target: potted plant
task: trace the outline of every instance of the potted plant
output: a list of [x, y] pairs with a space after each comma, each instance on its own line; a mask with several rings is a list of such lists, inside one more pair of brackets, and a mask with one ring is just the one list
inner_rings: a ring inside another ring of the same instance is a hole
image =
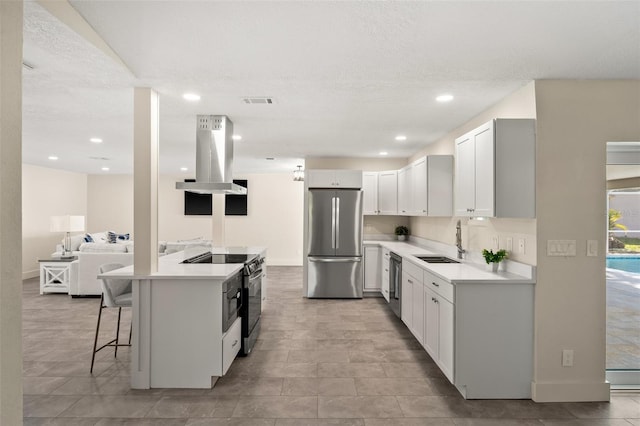
[[397, 226], [395, 229], [395, 236], [396, 234], [398, 240], [401, 241], [405, 241], [407, 236], [408, 234], [409, 236], [409, 229], [405, 226]]
[[483, 249], [482, 254], [487, 264], [491, 269], [492, 272], [497, 272], [498, 268], [500, 262], [507, 257], [507, 251], [503, 249], [499, 250], [495, 253], [491, 250]]

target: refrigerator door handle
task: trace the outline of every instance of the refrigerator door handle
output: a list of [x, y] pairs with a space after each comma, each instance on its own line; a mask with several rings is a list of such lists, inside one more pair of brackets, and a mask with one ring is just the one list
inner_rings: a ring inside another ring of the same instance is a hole
[[337, 258], [331, 257], [327, 258], [321, 257], [315, 257], [309, 256], [308, 258], [309, 262], [335, 263], [344, 263], [357, 262], [361, 262], [362, 258], [360, 257], [341, 257]]
[[336, 227], [335, 225], [336, 231], [335, 248], [339, 250], [340, 232], [340, 197], [336, 197], [336, 215], [335, 213], [336, 219]]
[[336, 203], [336, 197], [332, 197], [331, 212], [331, 245], [332, 243], [331, 248], [334, 249], [336, 248], [336, 207], [335, 209]]

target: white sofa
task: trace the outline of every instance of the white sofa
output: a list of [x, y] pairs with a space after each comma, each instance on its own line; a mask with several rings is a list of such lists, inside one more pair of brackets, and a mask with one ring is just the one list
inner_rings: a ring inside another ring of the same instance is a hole
[[[133, 264], [133, 241], [119, 242], [114, 244], [104, 242], [82, 243], [82, 236], [75, 236], [72, 245], [73, 254], [78, 257], [78, 274], [72, 274], [69, 286], [69, 296], [96, 296], [102, 294], [101, 282], [97, 277], [101, 265], [111, 263], [119, 263], [127, 266]], [[175, 242], [159, 242], [159, 256], [183, 250], [188, 247], [203, 246], [212, 246], [210, 241], [198, 238], [190, 240], [179, 240]], [[57, 251], [53, 256], [60, 256], [63, 247], [58, 244]]]

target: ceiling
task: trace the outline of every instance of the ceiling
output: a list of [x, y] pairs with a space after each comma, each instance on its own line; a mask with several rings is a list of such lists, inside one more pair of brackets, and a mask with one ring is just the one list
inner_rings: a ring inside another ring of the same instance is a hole
[[[293, 170], [307, 156], [341, 156], [378, 157], [381, 150], [391, 157], [408, 157], [534, 79], [640, 79], [640, 1], [534, 1], [490, 2], [478, 1], [354, 2], [134, 1], [73, 1], [69, 3], [126, 65], [117, 61], [49, 13], [38, 2], [26, 1], [24, 19], [24, 61], [34, 68], [23, 72], [23, 158], [26, 163], [86, 173], [132, 172], [132, 87], [153, 87], [160, 95], [160, 172], [178, 174], [183, 166], [192, 174], [195, 163], [195, 123], [197, 114], [228, 114], [242, 140], [235, 143], [235, 173]], [[245, 105], [243, 97], [268, 96], [275, 100], [271, 105]], [[186, 91], [201, 94], [199, 102], [188, 102], [181, 98]], [[435, 97], [446, 92], [455, 97], [450, 103], [436, 103]], [[91, 136], [103, 138], [101, 145], [88, 142]], [[393, 140], [400, 133], [408, 138], [403, 143]]]

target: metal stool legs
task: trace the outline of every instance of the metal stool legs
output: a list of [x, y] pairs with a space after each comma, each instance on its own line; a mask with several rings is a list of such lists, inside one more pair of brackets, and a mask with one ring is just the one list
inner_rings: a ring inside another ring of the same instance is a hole
[[128, 344], [119, 344], [119, 337], [121, 314], [121, 307], [118, 307], [118, 317], [117, 321], [116, 334], [115, 338], [97, 348], [99, 331], [100, 327], [102, 312], [103, 308], [104, 309], [108, 307], [104, 305], [104, 293], [101, 297], [95, 336], [94, 341], [92, 357], [91, 364], [90, 373], [92, 373], [94, 365], [96, 353], [106, 347], [114, 347], [114, 358], [117, 357], [117, 350], [119, 346], [131, 346], [131, 338], [132, 328], [130, 328], [129, 339]]

